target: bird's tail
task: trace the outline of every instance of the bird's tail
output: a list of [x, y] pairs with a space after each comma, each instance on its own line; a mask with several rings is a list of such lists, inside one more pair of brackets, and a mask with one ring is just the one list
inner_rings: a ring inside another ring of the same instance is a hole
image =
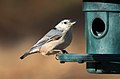
[[30, 52], [32, 53], [28, 52], [24, 53], [20, 58], [21, 59], [23, 59], [29, 55], [36, 53], [38, 53], [38, 51], [34, 52]]
[[20, 59], [23, 59], [31, 53], [27, 52], [21, 56]]
[[39, 53], [39, 49], [35, 47], [32, 47], [29, 51], [23, 54], [20, 58], [21, 59], [23, 59], [29, 55], [36, 53]]

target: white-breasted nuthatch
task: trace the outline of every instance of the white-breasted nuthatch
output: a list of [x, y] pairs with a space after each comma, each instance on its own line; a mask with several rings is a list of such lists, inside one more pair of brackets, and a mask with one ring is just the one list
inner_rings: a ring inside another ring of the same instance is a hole
[[62, 21], [53, 28], [41, 39], [34, 45], [32, 47], [30, 50], [20, 57], [20, 59], [22, 59], [31, 54], [37, 53], [41, 53], [43, 55], [53, 55], [58, 53], [66, 48], [71, 43], [72, 39], [72, 31], [71, 26], [72, 26], [77, 22], [71, 22], [71, 20], [67, 19], [66, 19]]

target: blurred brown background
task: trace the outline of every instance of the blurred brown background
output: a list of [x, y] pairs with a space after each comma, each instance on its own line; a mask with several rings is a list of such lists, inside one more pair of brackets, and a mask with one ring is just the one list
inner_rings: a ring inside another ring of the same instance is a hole
[[44, 57], [39, 54], [32, 55], [23, 60], [20, 60], [19, 57], [25, 52], [40, 38], [50, 30], [50, 28], [54, 27], [57, 23], [66, 18], [69, 18], [77, 21], [77, 23], [74, 27], [73, 30], [73, 40], [71, 44], [67, 49], [70, 53], [85, 53], [85, 45], [84, 24], [84, 14], [82, 11], [82, 0], [0, 0], [0, 79], [115, 79], [120, 79], [119, 75], [103, 75], [89, 74], [85, 69], [85, 64], [71, 63], [60, 64], [57, 60], [55, 60], [54, 56]]

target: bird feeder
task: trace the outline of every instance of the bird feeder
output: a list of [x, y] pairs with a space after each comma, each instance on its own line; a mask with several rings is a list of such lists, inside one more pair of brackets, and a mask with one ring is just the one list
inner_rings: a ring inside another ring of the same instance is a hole
[[119, 74], [120, 72], [120, 1], [118, 0], [84, 0], [83, 3], [83, 10], [85, 14], [85, 24], [86, 42], [86, 53], [88, 54], [59, 54], [59, 58], [60, 62], [77, 62], [81, 63], [86, 62], [86, 68], [88, 72], [92, 73], [109, 74]]

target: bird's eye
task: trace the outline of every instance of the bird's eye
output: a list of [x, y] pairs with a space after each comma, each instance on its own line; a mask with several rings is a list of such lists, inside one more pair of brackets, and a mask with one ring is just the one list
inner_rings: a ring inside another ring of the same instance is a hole
[[64, 22], [64, 24], [67, 24], [67, 22]]

